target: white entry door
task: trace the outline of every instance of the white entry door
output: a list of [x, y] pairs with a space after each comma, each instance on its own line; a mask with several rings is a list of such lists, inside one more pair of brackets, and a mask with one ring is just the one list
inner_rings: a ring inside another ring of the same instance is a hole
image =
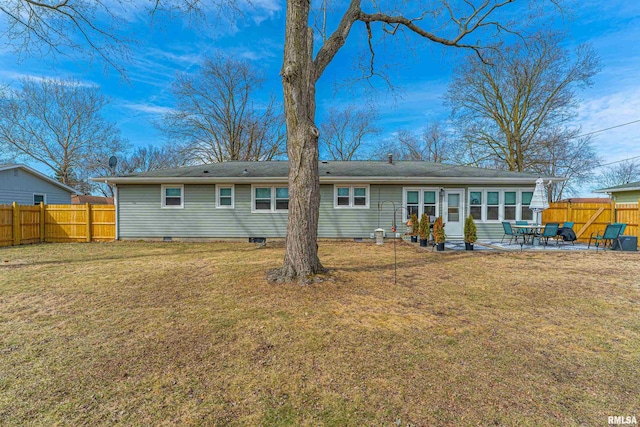
[[445, 225], [445, 232], [448, 238], [459, 238], [463, 237], [464, 209], [464, 189], [446, 189], [445, 191], [443, 209], [443, 218]]

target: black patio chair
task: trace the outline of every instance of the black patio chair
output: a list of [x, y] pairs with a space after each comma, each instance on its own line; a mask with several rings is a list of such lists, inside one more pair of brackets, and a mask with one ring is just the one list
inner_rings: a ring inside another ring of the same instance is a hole
[[601, 241], [603, 243], [603, 248], [606, 248], [607, 242], [611, 248], [613, 245], [613, 241], [618, 240], [618, 244], [621, 248], [621, 243], [619, 239], [621, 232], [622, 228], [622, 224], [608, 224], [602, 234], [599, 232], [591, 233], [589, 240], [588, 249], [593, 239], [595, 241], [596, 251], [597, 251]]
[[[547, 223], [544, 227], [543, 233], [540, 236], [541, 239], [545, 239], [545, 248], [548, 244], [549, 237], [550, 238], [555, 239], [559, 228], [559, 223]], [[558, 245], [558, 243], [556, 240], [556, 245]]]
[[565, 222], [559, 227], [556, 238], [557, 242], [562, 242], [563, 244], [567, 241], [571, 242], [572, 245], [575, 245], [576, 236], [573, 230], [574, 222]]

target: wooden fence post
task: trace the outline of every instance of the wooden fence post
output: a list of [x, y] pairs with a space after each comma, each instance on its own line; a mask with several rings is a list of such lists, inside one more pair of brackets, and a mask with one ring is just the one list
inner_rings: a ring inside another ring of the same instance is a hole
[[45, 207], [44, 202], [40, 202], [40, 212], [39, 227], [40, 233], [39, 231], [40, 237], [40, 242], [44, 242], [45, 240]]
[[572, 210], [571, 201], [570, 199], [567, 203], [567, 210], [566, 217], [568, 222], [569, 222], [573, 221], [572, 216]]
[[611, 217], [610, 223], [616, 223], [617, 221], [615, 208], [616, 202], [615, 200], [611, 200], [610, 209], [610, 219]]
[[14, 201], [12, 205], [13, 209], [13, 245], [20, 245], [21, 241], [21, 225], [20, 210], [20, 206]]
[[86, 203], [85, 205], [87, 221], [87, 225], [86, 242], [90, 243], [92, 239], [91, 230], [91, 207], [89, 203]]

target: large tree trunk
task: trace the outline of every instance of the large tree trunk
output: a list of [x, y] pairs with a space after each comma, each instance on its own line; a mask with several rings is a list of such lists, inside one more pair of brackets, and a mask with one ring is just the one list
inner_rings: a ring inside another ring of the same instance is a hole
[[317, 237], [320, 195], [318, 168], [318, 139], [319, 133], [314, 123], [315, 109], [315, 84], [317, 80], [316, 70], [313, 60], [313, 34], [308, 25], [310, 2], [306, 0], [287, 1], [286, 34], [282, 75], [284, 94], [284, 104], [287, 129], [287, 150], [289, 162], [289, 200], [288, 222], [284, 263], [277, 278], [281, 280], [306, 279], [323, 270], [317, 251]]

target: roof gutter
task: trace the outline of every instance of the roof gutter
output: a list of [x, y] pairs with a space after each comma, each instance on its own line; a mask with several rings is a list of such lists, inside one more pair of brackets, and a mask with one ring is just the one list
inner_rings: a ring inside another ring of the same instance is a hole
[[[509, 177], [410, 177], [372, 177], [364, 176], [360, 177], [320, 176], [320, 184], [347, 183], [370, 183], [393, 184], [480, 184], [533, 184], [537, 178]], [[90, 179], [95, 182], [121, 184], [192, 184], [239, 183], [281, 183], [289, 181], [287, 177], [102, 177]], [[543, 177], [544, 181], [561, 182], [568, 178]]]
[[623, 188], [619, 189], [613, 188], [594, 190], [593, 189], [593, 193], [601, 193], [610, 194], [614, 192], [622, 192], [635, 191], [639, 191], [640, 187], [632, 187], [628, 188]]

